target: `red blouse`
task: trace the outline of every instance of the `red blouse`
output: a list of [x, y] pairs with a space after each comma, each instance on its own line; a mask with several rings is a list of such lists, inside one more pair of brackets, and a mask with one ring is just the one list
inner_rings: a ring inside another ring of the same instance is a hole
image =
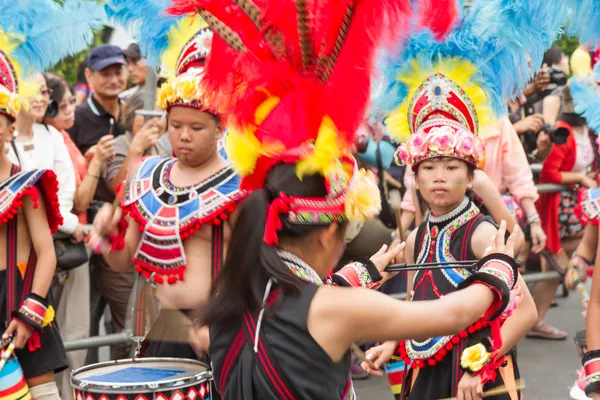
[[[560, 145], [554, 144], [549, 155], [544, 162], [540, 176], [540, 183], [549, 183], [560, 184], [562, 181], [562, 172], [571, 172], [574, 166], [577, 154], [577, 147], [572, 127], [563, 121], [559, 121], [555, 126], [567, 128], [570, 133], [565, 144]], [[546, 248], [554, 253], [558, 253], [561, 249], [559, 229], [559, 214], [560, 193], [543, 193], [540, 197], [536, 204], [537, 209], [541, 219], [542, 226], [548, 238]]]

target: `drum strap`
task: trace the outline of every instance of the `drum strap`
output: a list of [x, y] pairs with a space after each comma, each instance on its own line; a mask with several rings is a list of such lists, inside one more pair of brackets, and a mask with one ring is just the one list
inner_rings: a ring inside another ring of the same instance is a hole
[[[17, 309], [23, 301], [26, 294], [30, 292], [33, 280], [35, 265], [37, 262], [37, 256], [32, 245], [26, 266], [24, 271], [19, 268], [17, 259], [18, 239], [17, 231], [18, 223], [18, 216], [7, 222], [7, 244], [6, 251], [7, 281], [6, 318], [9, 319], [13, 311]], [[11, 168], [11, 176], [15, 174], [20, 170], [18, 166], [14, 165]], [[19, 281], [21, 278], [24, 283], [22, 289], [19, 292]]]
[[224, 248], [224, 229], [223, 224], [213, 224], [212, 227], [212, 248], [211, 255], [212, 277], [212, 282], [214, 283], [223, 264]]

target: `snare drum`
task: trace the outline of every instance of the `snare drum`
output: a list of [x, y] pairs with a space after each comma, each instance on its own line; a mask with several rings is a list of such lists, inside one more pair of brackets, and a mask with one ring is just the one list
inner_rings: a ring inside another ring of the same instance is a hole
[[130, 359], [99, 363], [83, 367], [72, 372], [71, 381], [76, 400], [207, 400], [211, 398], [211, 385], [212, 375], [207, 365], [198, 361], [172, 358], [143, 358], [134, 360]]

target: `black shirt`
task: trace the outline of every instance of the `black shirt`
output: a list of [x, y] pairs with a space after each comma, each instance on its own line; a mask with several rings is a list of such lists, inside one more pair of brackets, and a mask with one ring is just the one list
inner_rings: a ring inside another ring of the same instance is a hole
[[105, 136], [111, 132], [111, 120], [114, 125], [112, 129], [112, 134], [116, 137], [124, 133], [125, 129], [119, 124], [117, 120], [100, 105], [95, 98], [94, 95], [90, 95], [86, 101], [76, 107], [75, 114], [75, 121], [73, 127], [67, 131], [83, 155], [88, 149], [97, 144], [101, 137]]
[[[273, 312], [265, 313], [260, 332], [262, 344], [270, 353], [269, 362], [277, 366], [278, 374], [295, 399], [341, 400], [348, 386], [350, 371], [350, 352], [346, 354], [340, 362], [334, 362], [318, 343], [313, 338], [308, 329], [307, 322], [309, 309], [318, 286], [311, 284], [305, 284], [300, 287], [299, 295], [287, 295], [274, 305]], [[209, 352], [213, 367], [214, 382], [223, 400], [264, 400], [282, 398], [274, 392], [259, 363], [260, 356], [254, 353], [252, 341], [243, 332], [243, 317], [238, 321], [210, 326], [210, 347]], [[231, 360], [229, 352], [237, 338], [236, 336], [241, 330], [244, 341], [237, 357]]]

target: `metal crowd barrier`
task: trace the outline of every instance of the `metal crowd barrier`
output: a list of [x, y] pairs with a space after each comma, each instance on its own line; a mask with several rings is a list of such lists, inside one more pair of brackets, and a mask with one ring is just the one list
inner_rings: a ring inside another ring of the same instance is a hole
[[[91, 348], [95, 348], [107, 346], [128, 344], [133, 342], [131, 330], [126, 330], [120, 333], [104, 335], [64, 342], [66, 351], [72, 351]], [[548, 272], [544, 272], [527, 274], [523, 276], [526, 283], [534, 283], [542, 281], [561, 279], [560, 273], [553, 271]], [[550, 193], [563, 191], [569, 187], [567, 185], [549, 184], [539, 184], [537, 187], [539, 193]], [[534, 175], [538, 175], [541, 170], [541, 164], [534, 164], [530, 166]], [[406, 293], [397, 293], [390, 296], [397, 299], [406, 299]]]
[[[70, 341], [64, 343], [66, 351], [70, 351], [116, 345], [121, 345], [133, 343], [133, 337], [131, 331], [126, 330], [120, 333], [86, 338]], [[560, 273], [553, 271], [550, 272], [545, 272], [528, 274], [523, 276], [526, 283], [534, 283], [542, 281], [561, 279]], [[396, 294], [392, 294], [391, 297], [398, 299], [406, 299], [406, 293], [398, 293]]]

